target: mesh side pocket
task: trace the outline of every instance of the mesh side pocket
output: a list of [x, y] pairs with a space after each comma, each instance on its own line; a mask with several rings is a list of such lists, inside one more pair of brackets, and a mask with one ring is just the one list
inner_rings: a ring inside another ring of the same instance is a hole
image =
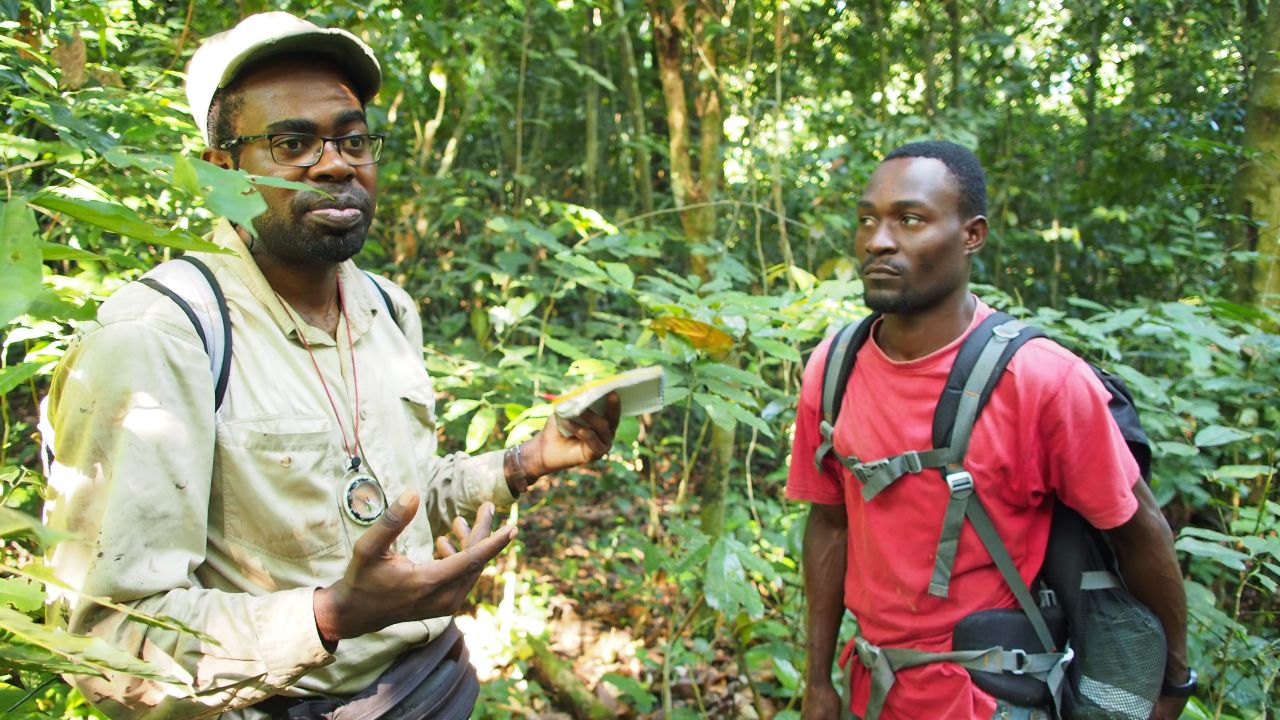
[[1072, 613], [1071, 642], [1076, 651], [1076, 658], [1068, 670], [1071, 692], [1067, 716], [1074, 720], [1148, 720], [1159, 694], [1166, 654], [1165, 637], [1158, 619], [1127, 592], [1118, 588], [1082, 592], [1079, 603]]

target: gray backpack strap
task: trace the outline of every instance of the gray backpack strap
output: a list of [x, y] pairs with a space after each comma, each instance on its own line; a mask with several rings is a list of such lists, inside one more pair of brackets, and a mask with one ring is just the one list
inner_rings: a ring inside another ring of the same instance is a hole
[[1016, 320], [1011, 320], [994, 328], [965, 382], [947, 447], [942, 450], [947, 459], [943, 476], [949, 488], [950, 497], [945, 513], [929, 593], [942, 599], [948, 596], [950, 580], [967, 507], [977, 501], [974, 495], [972, 477], [962, 465], [980, 407], [980, 396], [994, 375], [1004, 369], [999, 362], [1010, 340], [1015, 339], [1026, 325]]
[[1065, 667], [1073, 660], [1073, 653], [1069, 648], [1064, 652], [1029, 653], [1020, 649], [1008, 649], [998, 646], [977, 650], [955, 650], [943, 652], [924, 651], [911, 648], [880, 647], [871, 643], [859, 634], [853, 640], [857, 660], [870, 672], [870, 689], [865, 720], [878, 720], [888, 695], [896, 680], [896, 673], [901, 670], [938, 662], [954, 663], [968, 669], [1033, 676], [1044, 682], [1059, 695], [1065, 675]]
[[191, 256], [184, 256], [155, 267], [138, 281], [171, 299], [190, 320], [206, 351], [215, 387], [214, 407], [216, 411], [221, 405], [227, 389], [232, 355], [231, 325], [226, 300], [214, 275], [205, 263]]

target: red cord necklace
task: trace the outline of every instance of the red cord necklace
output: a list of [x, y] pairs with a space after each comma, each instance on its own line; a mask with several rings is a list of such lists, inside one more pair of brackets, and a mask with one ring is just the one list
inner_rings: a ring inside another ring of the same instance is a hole
[[353, 428], [353, 443], [348, 442], [341, 416], [317, 360], [298, 319], [294, 316], [287, 303], [276, 293], [277, 298], [294, 325], [298, 338], [308, 353], [339, 427], [348, 461], [346, 474], [352, 475], [343, 492], [343, 508], [354, 521], [362, 525], [370, 524], [379, 518], [386, 509], [385, 494], [377, 480], [369, 474], [358, 474], [362, 464], [359, 431], [359, 410], [360, 404], [358, 374], [349, 316], [345, 309], [344, 297], [339, 276], [337, 287], [338, 308], [345, 325], [351, 366], [354, 403], [352, 420]]

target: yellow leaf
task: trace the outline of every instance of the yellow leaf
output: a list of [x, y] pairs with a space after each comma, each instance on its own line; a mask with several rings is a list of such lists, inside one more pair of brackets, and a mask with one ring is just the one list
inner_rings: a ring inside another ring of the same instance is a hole
[[712, 325], [695, 320], [670, 316], [654, 319], [650, 326], [658, 335], [664, 335], [669, 331], [682, 337], [697, 349], [704, 350], [714, 353], [727, 351], [733, 347], [734, 343], [733, 338], [725, 332]]

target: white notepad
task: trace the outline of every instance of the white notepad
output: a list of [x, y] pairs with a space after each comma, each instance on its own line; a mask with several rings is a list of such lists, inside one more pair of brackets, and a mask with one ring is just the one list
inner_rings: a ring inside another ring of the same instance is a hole
[[[655, 365], [636, 369], [590, 381], [556, 398], [552, 402], [555, 413], [559, 419], [570, 420], [577, 419], [586, 409], [601, 415], [604, 411], [605, 397], [609, 392], [617, 391], [620, 403], [621, 416], [632, 416], [655, 412], [664, 408], [664, 392], [665, 376], [663, 367]], [[571, 433], [558, 423], [561, 433], [568, 437]]]

